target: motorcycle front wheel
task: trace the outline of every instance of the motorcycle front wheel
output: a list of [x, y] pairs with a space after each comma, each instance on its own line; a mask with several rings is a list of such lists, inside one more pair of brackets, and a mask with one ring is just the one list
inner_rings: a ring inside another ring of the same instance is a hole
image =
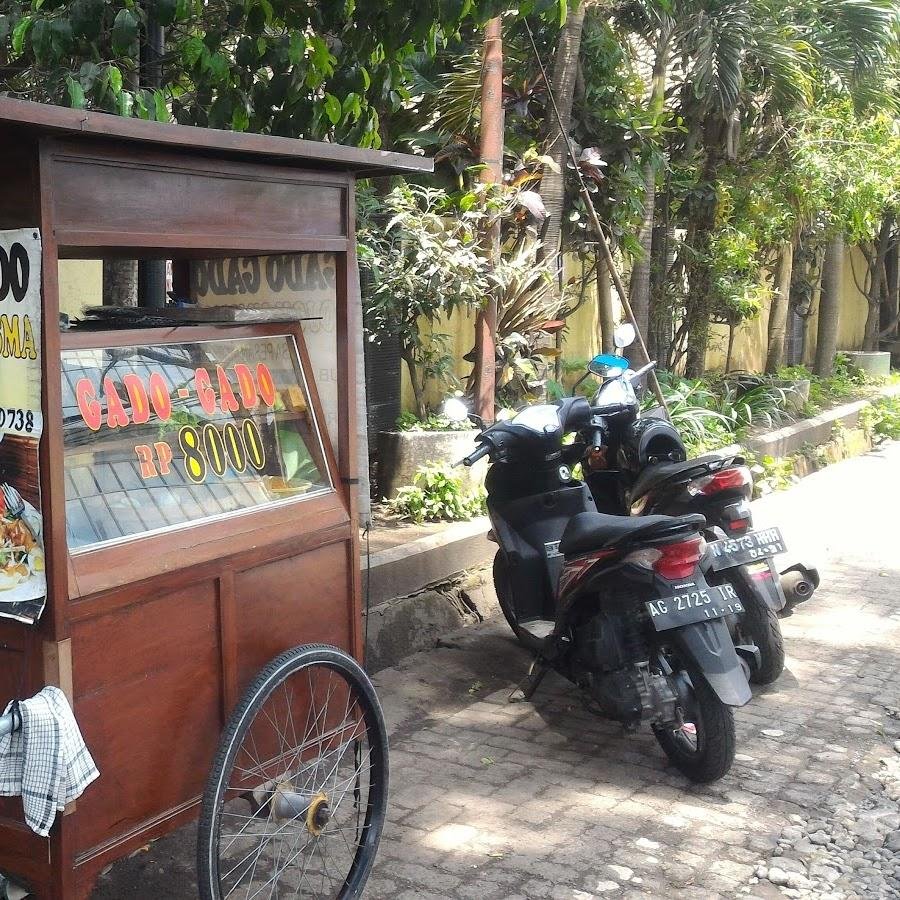
[[701, 676], [691, 673], [682, 673], [682, 678], [687, 675], [684, 693], [686, 700], [683, 711], [684, 724], [676, 727], [655, 726], [653, 731], [659, 743], [673, 765], [690, 780], [699, 783], [710, 783], [723, 777], [732, 768], [735, 752], [735, 727], [733, 710], [724, 704]]
[[499, 605], [508, 624], [519, 641], [524, 646], [528, 646], [528, 642], [523, 637], [512, 602], [511, 588], [505, 562], [501, 551], [497, 550], [493, 563], [493, 580]]

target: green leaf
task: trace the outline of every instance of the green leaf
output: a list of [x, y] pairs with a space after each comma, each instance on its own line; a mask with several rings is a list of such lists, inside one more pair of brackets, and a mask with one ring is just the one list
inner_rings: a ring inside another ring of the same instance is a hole
[[117, 97], [121, 93], [123, 85], [123, 77], [120, 69], [114, 65], [110, 65], [107, 70], [108, 81], [110, 88]]
[[245, 105], [240, 104], [235, 106], [233, 111], [231, 124], [233, 130], [240, 132], [246, 131], [250, 123], [250, 117]]
[[147, 90], [141, 90], [136, 92], [134, 102], [137, 115], [140, 119], [147, 120], [151, 119], [151, 114], [150, 110], [153, 100], [153, 96], [151, 92]]
[[210, 56], [208, 62], [208, 66], [210, 74], [213, 80], [220, 83], [228, 81], [230, 69], [228, 58], [222, 52], [218, 51]]
[[155, 119], [160, 122], [170, 122], [171, 118], [165, 95], [161, 90], [155, 90], [153, 93]]
[[200, 60], [203, 57], [209, 53], [208, 49], [202, 40], [196, 36], [192, 36], [183, 42], [181, 49], [181, 53], [182, 59], [188, 68], [193, 68]]
[[183, 21], [190, 18], [192, 10], [191, 9], [191, 0], [177, 0], [176, 5], [175, 19], [178, 21]]
[[25, 41], [32, 26], [35, 21], [30, 17], [26, 16], [21, 19], [13, 31], [12, 44], [13, 53], [17, 56], [21, 55], [24, 50]]
[[134, 106], [134, 97], [130, 92], [122, 91], [117, 98], [117, 110], [120, 116], [130, 117], [132, 115]]
[[255, 69], [257, 60], [257, 41], [246, 35], [239, 40], [235, 53], [235, 61], [238, 66], [247, 69]]
[[103, 74], [101, 69], [95, 62], [84, 62], [80, 68], [78, 74], [78, 80], [86, 92], [92, 90], [97, 80]]
[[69, 102], [70, 107], [77, 109], [83, 109], [85, 106], [85, 94], [81, 84], [69, 75], [66, 75], [66, 83]]
[[139, 30], [139, 23], [136, 13], [130, 9], [120, 9], [115, 18], [111, 34], [113, 51], [118, 54], [130, 54], [134, 52]]
[[72, 52], [74, 41], [72, 29], [70, 22], [65, 19], [59, 18], [53, 20], [51, 24], [51, 48], [54, 55], [58, 58], [67, 56]]
[[39, 64], [45, 64], [49, 61], [51, 54], [51, 23], [45, 19], [40, 19], [35, 22], [29, 33], [30, 41], [35, 58]]
[[324, 100], [324, 107], [326, 115], [332, 124], [335, 125], [340, 121], [342, 113], [342, 107], [340, 101], [332, 94], [326, 92]]
[[290, 36], [288, 54], [291, 65], [297, 66], [304, 60], [306, 51], [306, 40], [304, 35], [298, 31], [293, 31]]
[[178, 11], [178, 5], [177, 0], [156, 0], [153, 11], [153, 18], [158, 25], [168, 26], [174, 23], [176, 19]]
[[100, 35], [103, 17], [103, 0], [74, 0], [70, 7], [69, 18], [74, 35], [92, 42], [96, 40]]

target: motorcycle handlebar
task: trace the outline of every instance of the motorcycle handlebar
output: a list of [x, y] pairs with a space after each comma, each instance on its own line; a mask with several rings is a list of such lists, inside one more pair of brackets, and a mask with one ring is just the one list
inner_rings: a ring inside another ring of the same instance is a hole
[[465, 457], [461, 462], [465, 467], [470, 467], [490, 452], [490, 445], [486, 443], [483, 443], [472, 453]]
[[628, 377], [628, 381], [632, 382], [656, 367], [656, 361], [652, 361], [639, 369], [631, 373]]
[[629, 411], [635, 407], [629, 404], [616, 403], [618, 404], [610, 404], [602, 406], [591, 407], [591, 411], [592, 415], [609, 416]]

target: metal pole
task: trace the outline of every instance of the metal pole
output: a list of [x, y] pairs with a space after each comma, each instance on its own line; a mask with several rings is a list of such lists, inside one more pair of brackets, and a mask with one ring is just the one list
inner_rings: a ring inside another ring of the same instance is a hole
[[[582, 176], [569, 134], [564, 129], [561, 116], [551, 89], [551, 85], [539, 53], [529, 24], [526, 19], [525, 26], [549, 96], [561, 134], [566, 144], [567, 152], [579, 182], [579, 193], [587, 211], [589, 220], [594, 231], [601, 254], [618, 293], [626, 316], [635, 329], [638, 344], [642, 358], [638, 360], [639, 366], [649, 362], [649, 356], [646, 345], [633, 312], [627, 293], [612, 256], [609, 245], [598, 218], [590, 193]], [[672, 420], [655, 371], [651, 370], [649, 374], [649, 382], [658, 402], [665, 412], [667, 418]]]

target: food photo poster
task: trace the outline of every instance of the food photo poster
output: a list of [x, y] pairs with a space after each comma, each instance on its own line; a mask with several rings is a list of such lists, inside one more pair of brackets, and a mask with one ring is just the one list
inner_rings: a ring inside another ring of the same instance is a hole
[[47, 593], [39, 476], [39, 446], [43, 428], [42, 412], [41, 317], [41, 238], [36, 228], [0, 232], [0, 616], [31, 624], [39, 619], [44, 609]]

